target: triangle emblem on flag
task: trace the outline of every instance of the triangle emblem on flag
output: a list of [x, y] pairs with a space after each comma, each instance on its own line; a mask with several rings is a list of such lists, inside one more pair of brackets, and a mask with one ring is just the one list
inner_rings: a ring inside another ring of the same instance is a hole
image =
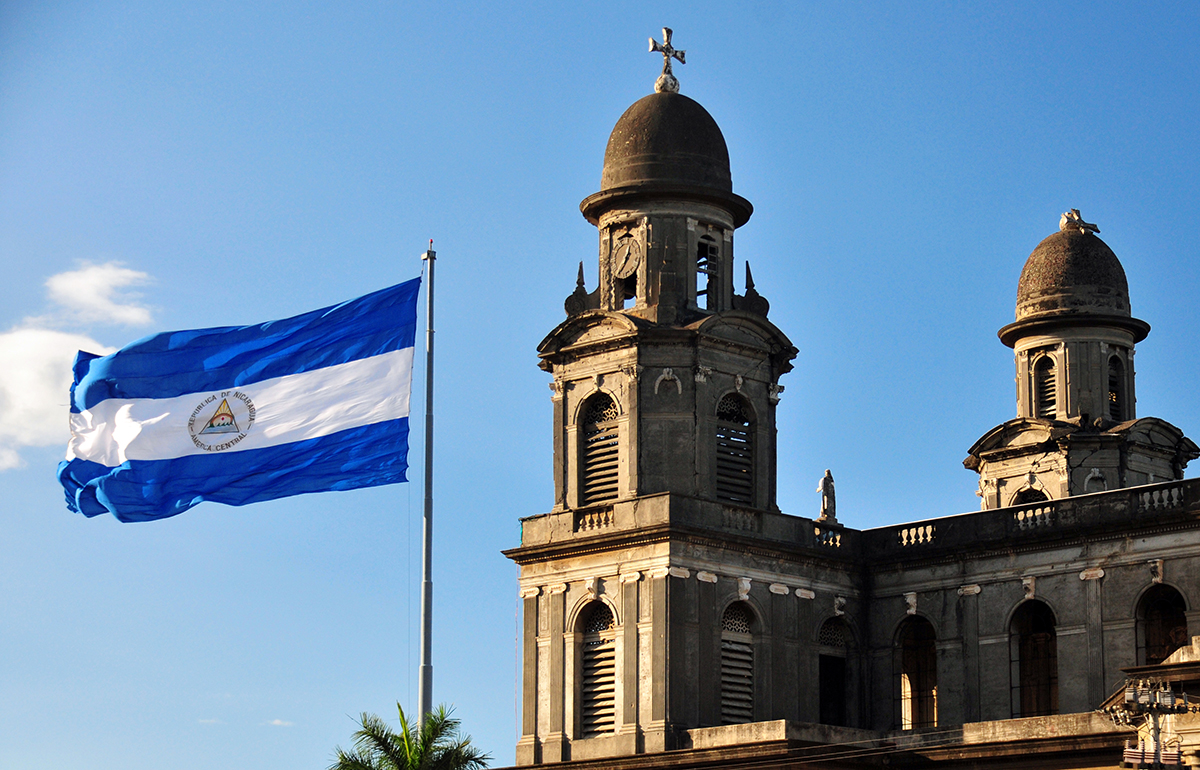
[[211, 434], [239, 433], [239, 429], [234, 415], [228, 404], [228, 399], [223, 399], [219, 407], [208, 422], [206, 426], [200, 431], [200, 435]]

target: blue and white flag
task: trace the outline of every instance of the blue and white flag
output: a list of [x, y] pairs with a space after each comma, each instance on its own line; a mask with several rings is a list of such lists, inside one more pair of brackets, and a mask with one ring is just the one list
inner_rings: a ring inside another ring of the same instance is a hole
[[287, 319], [251, 326], [168, 332], [144, 338], [106, 357], [79, 351], [74, 367], [70, 415], [72, 438], [58, 472], [70, 509], [90, 517], [111, 511], [122, 522], [172, 517], [205, 500], [238, 505], [309, 492], [350, 489], [406, 481], [409, 409], [419, 278], [342, 304]]

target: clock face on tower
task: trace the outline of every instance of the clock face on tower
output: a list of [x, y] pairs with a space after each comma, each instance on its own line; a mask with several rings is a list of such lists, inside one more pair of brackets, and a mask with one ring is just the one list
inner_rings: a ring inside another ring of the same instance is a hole
[[637, 238], [626, 234], [618, 240], [613, 249], [611, 263], [613, 276], [624, 280], [636, 272], [641, 262], [641, 248]]

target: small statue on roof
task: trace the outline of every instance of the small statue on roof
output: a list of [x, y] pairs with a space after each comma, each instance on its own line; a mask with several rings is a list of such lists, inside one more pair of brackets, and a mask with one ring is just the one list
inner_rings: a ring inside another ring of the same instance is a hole
[[830, 469], [826, 469], [824, 476], [820, 481], [816, 491], [821, 492], [821, 513], [818, 521], [836, 524], [836, 502], [834, 482]]
[[1099, 228], [1094, 224], [1089, 223], [1082, 221], [1079, 209], [1071, 209], [1070, 211], [1063, 213], [1060, 219], [1060, 231], [1078, 230], [1081, 234], [1094, 233], [1100, 233]]
[[685, 63], [686, 51], [674, 49], [671, 44], [672, 30], [664, 26], [663, 30], [664, 43], [660, 44], [651, 37], [649, 40], [650, 44], [649, 52], [662, 52], [664, 59], [663, 72], [656, 81], [655, 86], [656, 93], [679, 93], [679, 81], [673, 76], [671, 58], [677, 59], [681, 64]]

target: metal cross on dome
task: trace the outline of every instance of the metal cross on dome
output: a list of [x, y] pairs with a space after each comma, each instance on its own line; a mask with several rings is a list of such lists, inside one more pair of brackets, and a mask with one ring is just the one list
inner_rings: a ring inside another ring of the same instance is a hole
[[673, 76], [671, 58], [677, 59], [681, 64], [685, 64], [686, 51], [673, 48], [671, 44], [672, 30], [664, 26], [663, 30], [664, 43], [660, 44], [651, 37], [649, 40], [650, 44], [649, 52], [662, 52], [664, 59], [663, 71], [655, 83], [655, 91], [659, 93], [679, 93], [679, 81]]

